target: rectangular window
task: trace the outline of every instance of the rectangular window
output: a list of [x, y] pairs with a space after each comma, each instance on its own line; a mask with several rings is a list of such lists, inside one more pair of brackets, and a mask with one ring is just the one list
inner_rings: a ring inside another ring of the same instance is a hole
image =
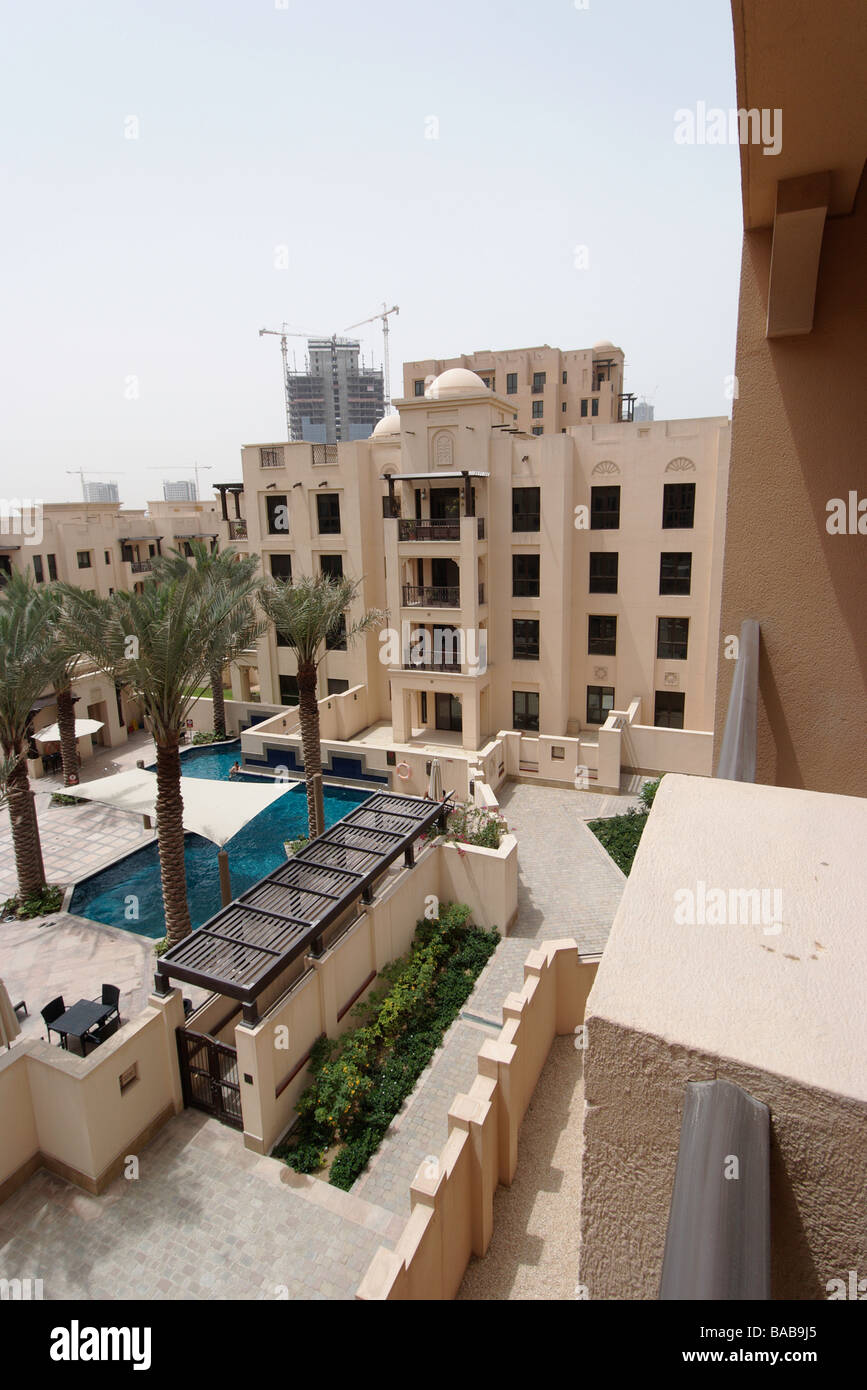
[[104, 560], [105, 564], [111, 564], [111, 556], [109, 550], [104, 550]]
[[279, 678], [280, 698], [281, 703], [285, 705], [298, 705], [299, 701], [299, 692], [297, 675], [288, 675], [280, 674]]
[[565, 746], [557, 745], [551, 745], [550, 754], [552, 760], [565, 760]]
[[617, 619], [614, 615], [589, 615], [588, 620], [588, 653], [592, 655], [616, 655], [616, 641]]
[[506, 394], [516, 394], [518, 389], [517, 380], [517, 373], [507, 373], [506, 378]]
[[77, 552], [77, 567], [80, 569], [86, 569], [91, 568], [91, 553], [86, 550]]
[[536, 554], [518, 554], [512, 556], [513, 582], [512, 594], [516, 597], [538, 597], [540, 593], [540, 556]]
[[424, 379], [414, 379], [414, 393], [415, 397], [424, 397], [425, 385]]
[[49, 579], [53, 581], [57, 579], [57, 570], [56, 555], [52, 554], [48, 554], [47, 558]]
[[539, 660], [539, 633], [540, 625], [539, 620], [523, 619], [513, 619], [513, 660]]
[[562, 384], [565, 385], [567, 384], [567, 372], [563, 370], [562, 375]]
[[588, 725], [599, 725], [604, 724], [614, 704], [614, 696], [615, 692], [613, 687], [589, 685], [587, 689], [587, 716], [586, 721]]
[[349, 681], [345, 679], [328, 678], [327, 683], [327, 691], [328, 695], [337, 695], [342, 693], [349, 689]]
[[617, 593], [618, 584], [619, 554], [615, 552], [590, 552], [589, 559], [589, 593]]
[[323, 575], [327, 575], [332, 578], [339, 579], [343, 578], [343, 557], [339, 554], [322, 554], [320, 557], [320, 570]]
[[588, 400], [582, 397], [580, 407], [580, 414], [581, 418], [586, 418], [588, 415]]
[[546, 383], [546, 372], [533, 372], [533, 379], [532, 390], [534, 394], [540, 393], [544, 390]]
[[129, 544], [121, 543], [121, 558], [123, 563], [132, 563], [135, 558], [132, 547]]
[[659, 591], [660, 595], [680, 594], [689, 596], [691, 587], [691, 569], [692, 553], [661, 553]]
[[517, 730], [539, 732], [539, 692], [531, 692], [513, 691], [513, 727]]
[[591, 529], [619, 529], [620, 521], [620, 485], [609, 486], [591, 486]]
[[333, 651], [347, 651], [346, 624], [345, 615], [341, 614], [338, 622], [326, 637], [326, 650]]
[[535, 436], [541, 436], [544, 431], [542, 426], [532, 426], [532, 434]]
[[599, 412], [599, 402], [598, 398], [593, 398], [591, 402], [591, 417], [597, 417]]
[[658, 623], [657, 658], [664, 660], [683, 660], [687, 659], [689, 618], [659, 618]]
[[532, 417], [538, 419], [543, 417], [544, 409], [544, 402], [540, 400], [532, 402]]
[[655, 691], [655, 702], [654, 725], [658, 727], [684, 729], [684, 718], [685, 696], [682, 692], [662, 691]]
[[288, 534], [289, 529], [288, 508], [286, 495], [275, 494], [266, 496], [266, 504], [267, 526], [269, 534]]
[[566, 413], [567, 408], [567, 404], [566, 402], [562, 402], [561, 407], [561, 413]]
[[540, 527], [540, 488], [536, 487], [512, 488], [512, 531], [530, 532], [539, 531]]
[[276, 468], [283, 466], [283, 452], [282, 448], [260, 448], [260, 466], [263, 468], [269, 467]]
[[292, 559], [291, 555], [285, 554], [272, 554], [270, 557], [270, 569], [272, 577], [280, 581], [291, 583], [292, 579]]
[[35, 579], [36, 583], [42, 583], [44, 579], [43, 562], [42, 557], [38, 555], [34, 555], [33, 560], [33, 564]]
[[340, 506], [339, 495], [335, 493], [324, 494], [320, 492], [317, 496], [318, 525], [320, 534], [339, 534], [341, 529], [340, 516]]
[[692, 528], [694, 524], [695, 494], [695, 483], [673, 483], [664, 485], [663, 513], [662, 528]]

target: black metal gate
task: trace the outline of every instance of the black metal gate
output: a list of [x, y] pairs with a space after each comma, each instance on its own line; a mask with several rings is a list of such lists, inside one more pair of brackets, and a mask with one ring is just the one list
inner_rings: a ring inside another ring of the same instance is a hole
[[177, 1035], [180, 1068], [185, 1105], [202, 1109], [224, 1123], [243, 1130], [236, 1049], [209, 1036], [186, 1029], [178, 1028]]

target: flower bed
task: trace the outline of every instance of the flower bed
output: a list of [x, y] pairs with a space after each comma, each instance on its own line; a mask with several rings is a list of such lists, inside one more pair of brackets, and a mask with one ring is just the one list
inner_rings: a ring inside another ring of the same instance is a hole
[[444, 838], [447, 842], [473, 845], [484, 848], [497, 849], [504, 835], [508, 832], [508, 824], [497, 809], [476, 806], [471, 801], [457, 807], [449, 814]]
[[336, 1038], [321, 1037], [312, 1050], [310, 1069], [315, 1079], [298, 1101], [299, 1122], [289, 1140], [273, 1151], [298, 1172], [316, 1172], [326, 1165], [326, 1153], [338, 1146], [330, 1167], [329, 1182], [348, 1191], [378, 1147], [386, 1131], [472, 990], [475, 981], [500, 939], [498, 930], [486, 931], [470, 924], [470, 908], [460, 904], [441, 905], [438, 919], [418, 921], [411, 953], [386, 967], [379, 975], [386, 988], [374, 992], [353, 1011], [364, 1019], [362, 1025]]

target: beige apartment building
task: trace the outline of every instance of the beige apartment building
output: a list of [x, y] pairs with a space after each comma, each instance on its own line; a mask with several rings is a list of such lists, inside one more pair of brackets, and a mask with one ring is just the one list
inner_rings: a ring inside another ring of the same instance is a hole
[[[194, 537], [226, 544], [226, 535], [216, 502], [153, 502], [145, 509], [123, 509], [119, 502], [44, 503], [39, 516], [28, 517], [27, 531], [8, 523], [0, 533], [0, 584], [13, 572], [25, 573], [37, 585], [59, 579], [104, 597], [119, 589], [140, 590], [156, 555], [187, 548]], [[128, 730], [141, 727], [141, 710], [127, 693], [119, 691], [104, 673], [84, 668], [73, 684], [77, 718], [98, 720], [104, 726], [98, 732], [79, 738], [79, 754], [84, 761], [99, 749], [114, 747], [126, 742]], [[58, 760], [57, 745], [33, 743], [28, 760], [28, 773], [33, 778], [41, 777]], [[36, 704], [33, 721], [34, 734], [56, 721], [57, 715], [53, 693], [47, 690]]]
[[510, 405], [514, 425], [533, 435], [558, 433], [582, 423], [632, 421], [635, 397], [624, 392], [624, 353], [605, 339], [591, 349], [563, 351], [546, 345], [498, 351], [484, 350], [449, 359], [431, 359], [404, 363], [404, 398], [422, 398], [433, 380], [451, 369], [462, 368], [478, 374], [484, 385]]
[[[330, 447], [296, 443], [244, 447], [242, 454], [247, 537], [267, 573], [285, 577], [325, 570], [362, 580], [356, 607], [388, 609], [388, 625], [347, 652], [337, 640], [320, 665], [320, 699], [364, 687], [366, 718], [347, 739], [398, 750], [417, 743], [477, 754], [502, 730], [521, 735], [520, 770], [548, 779], [573, 781], [576, 764], [595, 776], [600, 729], [615, 724], [625, 764], [657, 771], [685, 757], [688, 770], [709, 773], [716, 675], [723, 513], [728, 467], [728, 418], [638, 423], [607, 421], [536, 436], [515, 428], [509, 402], [463, 367], [441, 373], [421, 397], [410, 395], [363, 441]], [[263, 702], [291, 703], [297, 695], [296, 658], [272, 633], [260, 643], [258, 663]]]

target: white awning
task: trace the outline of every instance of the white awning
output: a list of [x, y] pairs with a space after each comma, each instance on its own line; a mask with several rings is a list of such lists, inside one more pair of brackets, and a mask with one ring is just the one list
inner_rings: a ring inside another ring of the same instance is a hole
[[[76, 739], [96, 732], [103, 727], [103, 722], [91, 719], [75, 719], [75, 735]], [[56, 722], [36, 732], [34, 737], [37, 742], [59, 742], [61, 738], [59, 726]]]
[[[247, 783], [229, 782], [182, 776], [183, 820], [184, 828], [222, 846], [254, 818], [295, 785], [280, 781], [260, 787]], [[141, 769], [135, 769], [78, 785], [68, 790], [76, 797], [109, 805], [128, 813], [148, 816], [155, 820], [156, 773]]]

